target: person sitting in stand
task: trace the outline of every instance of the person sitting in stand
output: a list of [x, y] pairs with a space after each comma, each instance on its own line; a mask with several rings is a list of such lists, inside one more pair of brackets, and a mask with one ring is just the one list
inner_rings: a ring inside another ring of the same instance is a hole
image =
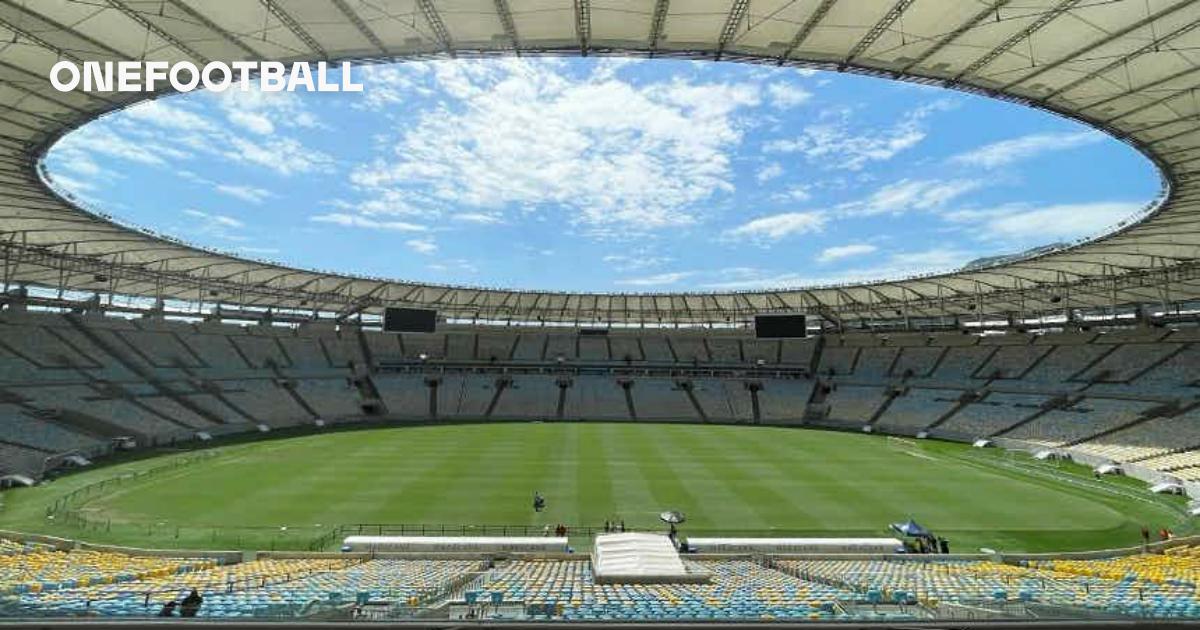
[[203, 597], [199, 595], [197, 590], [193, 588], [188, 596], [182, 600], [180, 608], [180, 615], [183, 617], [196, 617], [200, 609], [203, 602]]
[[176, 601], [170, 600], [163, 605], [159, 612], [157, 616], [162, 617], [170, 617], [174, 616], [177, 603]]

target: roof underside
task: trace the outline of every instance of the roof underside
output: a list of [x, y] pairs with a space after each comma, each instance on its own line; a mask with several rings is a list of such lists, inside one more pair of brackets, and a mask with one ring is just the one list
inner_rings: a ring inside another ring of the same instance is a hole
[[[552, 0], [0, 0], [0, 241], [4, 280], [83, 290], [212, 302], [348, 312], [396, 304], [437, 308], [446, 315], [530, 321], [718, 322], [774, 311], [821, 312], [845, 317], [1023, 312], [1131, 303], [1169, 302], [1200, 297], [1200, 99], [1200, 3], [1193, 0]], [[216, 60], [374, 60], [517, 53], [650, 55], [810, 66], [915, 80], [1016, 100], [1082, 120], [1135, 145], [1157, 163], [1170, 187], [1168, 199], [1149, 218], [1092, 242], [1050, 254], [974, 271], [884, 283], [740, 293], [588, 294], [461, 288], [307, 271], [211, 252], [115, 224], [56, 195], [40, 180], [36, 160], [64, 132], [147, 95], [54, 92], [47, 71], [57, 61], [137, 59], [204, 62]]]

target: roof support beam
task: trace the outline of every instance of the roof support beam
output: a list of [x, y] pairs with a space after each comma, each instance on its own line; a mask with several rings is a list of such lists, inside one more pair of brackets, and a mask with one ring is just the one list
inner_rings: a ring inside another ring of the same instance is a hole
[[591, 36], [591, 5], [590, 0], [574, 0], [574, 6], [575, 28], [580, 50], [582, 56], [588, 56], [589, 52]]
[[[44, 85], [47, 77], [20, 66], [14, 65], [0, 58], [0, 68], [8, 69], [15, 73], [28, 78], [30, 83], [36, 85]], [[83, 92], [66, 92], [63, 96], [77, 96], [89, 99], [94, 99], [111, 104], [117, 103], [114, 97], [119, 95], [111, 93]], [[73, 106], [58, 98], [52, 98], [48, 93], [60, 94], [56, 91], [48, 90], [34, 91], [30, 89], [30, 93], [42, 99], [59, 104], [66, 108], [81, 112], [86, 112], [86, 110], [77, 106]], [[18, 84], [11, 79], [0, 78], [0, 82], [6, 82], [13, 85]]]
[[810, 35], [817, 25], [821, 22], [837, 0], [822, 0], [821, 2], [797, 32], [783, 53], [779, 56], [778, 65], [783, 65], [804, 42]]
[[11, 0], [0, 0], [1, 3], [18, 11], [23, 15], [33, 20], [41, 22], [57, 30], [72, 36], [117, 60], [124, 60], [129, 57], [128, 53], [116, 49], [87, 35], [65, 25], [57, 22], [39, 13], [32, 11], [24, 6], [15, 3]]
[[[1043, 98], [1043, 102], [1053, 97], [1071, 90], [1111, 71], [1147, 53], [1159, 51], [1162, 44], [1192, 31], [1200, 26], [1200, 19], [1189, 23], [1172, 32], [1160, 37], [1131, 53], [1081, 77], [1054, 91]], [[1193, 68], [1187, 72], [1193, 71], [1197, 68]]]
[[516, 54], [520, 56], [520, 40], [509, 4], [507, 0], [494, 0], [495, 9], [498, 16], [508, 38]]
[[663, 36], [663, 32], [669, 10], [670, 0], [656, 0], [655, 6], [652, 16], [651, 27], [648, 39], [648, 46], [651, 57], [658, 51], [658, 45]]
[[876, 22], [863, 38], [856, 43], [844, 60], [842, 66], [848, 65], [865, 52], [877, 41], [879, 37], [891, 27], [916, 0], [898, 0], [880, 20]]
[[962, 71], [955, 76], [954, 81], [959, 81], [965, 77], [972, 76], [1022, 41], [1030, 37], [1039, 30], [1078, 4], [1082, 0], [1061, 0], [1055, 7], [1047, 11], [1021, 30], [1011, 36], [999, 45], [969, 65]]
[[[1111, 96], [1086, 106], [1080, 111], [1085, 111], [1093, 109], [1135, 94], [1141, 94], [1185, 76], [1200, 71], [1200, 67], [1192, 67], [1156, 80], [1127, 90], [1118, 94]], [[1156, 99], [1107, 120], [1110, 123], [1176, 97], [1181, 94], [1193, 88], [1186, 88], [1171, 92], [1168, 96]]]
[[218, 25], [186, 3], [182, 0], [164, 0], [190, 18], [211, 31], [240, 50], [244, 53], [243, 59], [261, 57], [260, 53], [251, 48], [238, 37]]
[[984, 8], [958, 27], [938, 40], [934, 44], [915, 58], [903, 68], [902, 72], [907, 72], [921, 64], [946, 47], [956, 41], [963, 35], [982, 23], [988, 17], [994, 15], [999, 19], [999, 10], [1011, 2], [1013, 0], [994, 0], [991, 5]]
[[431, 0], [418, 0], [418, 5], [424, 18], [433, 31], [436, 38], [447, 54], [451, 57], [455, 57], [452, 40], [449, 32], [436, 7]]
[[[1117, 30], [1093, 42], [1075, 50], [1051, 62], [1044, 64], [1031, 73], [1004, 85], [999, 89], [1006, 90], [1029, 81], [1064, 64], [1074, 61], [1106, 45], [1177, 11], [1195, 4], [1190, 0], [1184, 0], [1161, 11], [1147, 16], [1139, 21]], [[1106, 66], [1106, 70], [1118, 66], [1146, 51], [1154, 49], [1160, 40], [1155, 40], [1137, 51]], [[1194, 23], [1184, 28], [1188, 30], [1197, 27]], [[1051, 95], [1059, 93], [1064, 89], [1059, 89]]]
[[376, 34], [344, 0], [331, 0], [336, 7], [365, 38], [381, 53], [385, 55], [389, 54], [388, 49]]
[[155, 25], [139, 12], [131, 8], [122, 0], [108, 0], [109, 4], [128, 18], [140, 25], [149, 32], [162, 39], [201, 64], [207, 64], [209, 59], [195, 50], [173, 35]]
[[739, 27], [746, 17], [750, 4], [750, 0], [733, 0], [731, 6], [730, 10], [723, 25], [718, 41], [718, 45], [715, 56], [717, 60], [721, 59], [723, 53], [728, 45], [734, 42], [737, 37]]
[[53, 52], [61, 58], [70, 60], [78, 63], [82, 63], [82, 59], [71, 52], [65, 50], [49, 42], [35, 34], [1, 17], [0, 18], [0, 25], [12, 31], [17, 35], [47, 50]]
[[316, 53], [323, 58], [328, 59], [329, 56], [322, 46], [287, 12], [280, 6], [278, 0], [260, 0], [269, 13], [275, 17], [291, 32], [303, 42], [312, 51]]
[[[0, 78], [0, 84], [4, 84], [9, 85], [33, 97], [47, 101], [69, 110], [82, 114], [87, 112], [87, 110], [79, 106], [71, 104], [60, 98], [51, 97], [47, 91], [36, 91], [14, 81]], [[116, 104], [110, 99], [91, 92], [87, 93], [76, 93], [83, 94], [88, 98], [92, 98], [111, 105]], [[24, 69], [0, 61], [0, 68], [5, 68], [17, 71], [23, 74], [27, 74]], [[32, 77], [37, 75], [29, 75]]]

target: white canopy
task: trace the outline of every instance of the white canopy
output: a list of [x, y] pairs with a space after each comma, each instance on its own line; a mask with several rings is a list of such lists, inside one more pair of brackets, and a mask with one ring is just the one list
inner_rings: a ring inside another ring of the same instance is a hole
[[350, 551], [361, 552], [553, 552], [566, 552], [568, 548], [568, 539], [564, 537], [463, 537], [437, 536], [349, 536], [343, 540], [343, 547]]
[[688, 537], [688, 544], [699, 553], [803, 553], [826, 554], [882, 554], [893, 553], [903, 545], [897, 538], [702, 538]]

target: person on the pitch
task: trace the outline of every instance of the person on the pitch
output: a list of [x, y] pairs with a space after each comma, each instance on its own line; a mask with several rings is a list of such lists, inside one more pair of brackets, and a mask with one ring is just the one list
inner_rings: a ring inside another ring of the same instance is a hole
[[537, 512], [542, 512], [545, 508], [545, 499], [540, 493], [535, 491], [534, 495], [533, 504], [533, 509]]

